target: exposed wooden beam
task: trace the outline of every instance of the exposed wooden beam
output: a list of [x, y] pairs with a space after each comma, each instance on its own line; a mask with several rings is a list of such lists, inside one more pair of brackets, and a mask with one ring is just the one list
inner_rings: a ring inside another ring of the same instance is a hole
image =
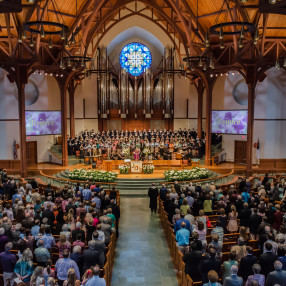
[[269, 19], [269, 14], [263, 14], [263, 31], [261, 45], [261, 55], [264, 56], [265, 44], [266, 31], [268, 19]]
[[58, 65], [58, 61], [56, 59], [52, 54], [47, 46], [43, 46], [44, 49], [48, 54], [56, 65]]
[[227, 11], [226, 9], [222, 9], [224, 10], [217, 11], [210, 13], [197, 16], [194, 17], [194, 19], [198, 19], [207, 17], [217, 15], [219, 13], [226, 13]]
[[10, 13], [5, 13], [5, 20], [7, 28], [8, 36], [9, 48], [9, 52], [10, 56], [12, 56], [13, 50], [11, 35], [10, 19]]
[[266, 52], [261, 55], [264, 56], [269, 52], [272, 50], [272, 47], [273, 49], [276, 44], [277, 46], [277, 42], [275, 42], [269, 47], [267, 47], [269, 48], [265, 51]]
[[26, 23], [26, 22], [30, 21], [31, 18], [36, 8], [41, 0], [36, 0], [34, 4], [32, 5], [31, 6], [27, 14], [24, 22]]
[[93, 1], [86, 1], [80, 10], [74, 22], [70, 28], [69, 32], [70, 36], [72, 33], [79, 23], [79, 22], [84, 15], [84, 14], [88, 12], [87, 11], [88, 7], [90, 6], [92, 2], [95, 2]]
[[[46, 10], [49, 12], [63, 16], [74, 18], [76, 18], [76, 15], [66, 13], [50, 9]], [[42, 9], [44, 8], [40, 7], [41, 10], [44, 10]]]
[[[229, 17], [232, 22], [236, 20], [236, 10], [234, 6], [232, 9], [229, 7], [229, 5], [227, 1], [225, 2], [227, 6], [227, 12]], [[237, 43], [237, 39], [236, 35], [233, 35], [233, 39], [235, 56], [237, 56], [237, 51], [238, 47]], [[233, 32], [235, 32], [235, 30], [234, 26], [231, 26], [232, 33]], [[233, 10], [233, 15], [232, 13]]]
[[1, 50], [8, 56], [9, 56], [9, 52], [1, 45], [0, 46], [0, 50]]

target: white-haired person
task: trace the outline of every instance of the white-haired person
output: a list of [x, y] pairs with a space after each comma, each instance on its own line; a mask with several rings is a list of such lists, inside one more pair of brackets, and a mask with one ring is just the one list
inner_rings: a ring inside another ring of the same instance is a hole
[[269, 273], [267, 277], [265, 286], [271, 286], [276, 284], [281, 285], [286, 285], [286, 271], [282, 270], [282, 264], [280, 261], [276, 260], [274, 263], [274, 268], [275, 270]]
[[243, 279], [237, 275], [238, 271], [238, 267], [236, 265], [232, 265], [234, 266], [231, 266], [230, 273], [231, 274], [230, 276], [225, 278], [223, 285], [224, 286], [242, 286], [243, 284]]
[[253, 273], [255, 274], [248, 276], [248, 278], [245, 286], [251, 286], [252, 281], [257, 281], [259, 285], [260, 286], [264, 286], [265, 284], [265, 276], [262, 274], [260, 274], [261, 268], [261, 266], [259, 264], [255, 263], [252, 267]]

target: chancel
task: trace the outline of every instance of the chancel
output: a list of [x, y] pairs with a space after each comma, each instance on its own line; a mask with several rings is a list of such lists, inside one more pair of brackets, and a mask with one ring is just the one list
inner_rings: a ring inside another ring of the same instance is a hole
[[286, 71], [286, 1], [262, 0], [68, 0], [0, 0], [0, 285], [61, 286], [147, 285], [262, 286], [285, 285], [286, 271], [286, 104], [285, 93]]

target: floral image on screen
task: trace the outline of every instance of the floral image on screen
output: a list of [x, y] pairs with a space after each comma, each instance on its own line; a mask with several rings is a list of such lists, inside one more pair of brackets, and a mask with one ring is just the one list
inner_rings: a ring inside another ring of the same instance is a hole
[[129, 73], [134, 76], [138, 76], [148, 69], [151, 65], [152, 61], [152, 56], [150, 51], [149, 48], [144, 45], [140, 43], [131, 43], [125, 46], [121, 51], [119, 59], [121, 67]]
[[223, 111], [219, 111], [215, 110], [217, 111], [212, 111], [212, 133], [229, 134], [247, 134], [247, 117], [248, 113], [247, 110], [243, 110]]
[[52, 135], [61, 134], [61, 112], [59, 111], [26, 111], [25, 113], [26, 131], [26, 135], [30, 136], [37, 135]]

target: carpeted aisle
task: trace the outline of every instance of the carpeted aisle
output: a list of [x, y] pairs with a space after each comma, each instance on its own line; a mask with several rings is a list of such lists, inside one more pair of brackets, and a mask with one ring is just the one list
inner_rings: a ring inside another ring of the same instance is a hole
[[169, 286], [178, 285], [175, 272], [168, 250], [167, 246], [160, 223], [158, 215], [150, 213], [148, 198], [127, 198], [121, 197], [120, 201], [121, 213], [120, 225], [119, 227], [120, 235], [117, 242], [115, 260], [112, 277], [112, 286], [119, 285], [125, 286], [134, 285], [147, 285], [151, 286], [160, 285]]

